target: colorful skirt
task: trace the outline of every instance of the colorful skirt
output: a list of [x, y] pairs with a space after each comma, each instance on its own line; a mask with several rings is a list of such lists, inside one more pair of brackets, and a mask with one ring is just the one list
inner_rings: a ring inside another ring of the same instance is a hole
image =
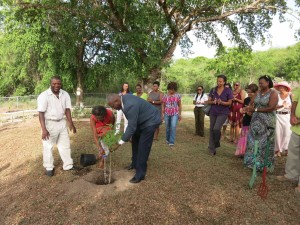
[[241, 132], [239, 140], [237, 144], [237, 146], [235, 154], [237, 156], [243, 156], [245, 154], [247, 143], [247, 137], [249, 130], [249, 126], [243, 126]]

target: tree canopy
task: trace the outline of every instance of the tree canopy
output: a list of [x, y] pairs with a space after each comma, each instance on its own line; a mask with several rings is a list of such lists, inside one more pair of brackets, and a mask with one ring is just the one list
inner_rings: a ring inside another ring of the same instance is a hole
[[218, 35], [218, 30], [226, 31], [229, 39], [239, 47], [246, 51], [251, 49], [250, 46], [257, 41], [264, 42], [272, 23], [272, 19], [276, 13], [284, 20], [284, 16], [287, 10], [286, 1], [280, 0], [223, 1], [203, 0], [178, 1], [170, 0], [92, 0], [43, 0], [37, 1], [31, 0], [3, 0], [1, 14], [0, 53], [2, 60], [0, 70], [0, 78], [5, 81], [0, 87], [0, 95], [38, 93], [48, 85], [49, 77], [54, 74], [61, 74], [66, 89], [74, 91], [79, 90], [81, 94], [77, 100], [81, 101], [83, 91], [102, 90], [113, 89], [119, 86], [122, 80], [139, 81], [145, 84], [161, 78], [161, 71], [171, 62], [173, 54], [177, 45], [181, 45], [183, 51], [187, 53], [192, 44], [187, 33], [193, 31], [199, 40], [204, 40], [208, 46], [217, 46], [219, 55], [226, 51]]

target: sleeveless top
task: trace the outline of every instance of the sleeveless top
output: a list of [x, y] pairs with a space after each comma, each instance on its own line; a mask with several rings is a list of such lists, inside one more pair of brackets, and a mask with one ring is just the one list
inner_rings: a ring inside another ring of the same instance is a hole
[[[149, 93], [149, 98], [150, 98], [154, 101], [160, 101], [160, 93], [161, 93], [160, 91], [156, 92], [153, 91]], [[161, 110], [161, 104], [157, 105], [159, 104], [151, 104], [158, 109], [160, 112]]]
[[[290, 95], [288, 95], [285, 99], [281, 99], [279, 92], [278, 95], [278, 105], [283, 105], [284, 100], [288, 105], [289, 106], [293, 105], [292, 104]], [[283, 107], [278, 109], [275, 111], [286, 112], [290, 112], [290, 108], [283, 108]]]
[[106, 110], [106, 115], [103, 120], [104, 121], [97, 120], [97, 119], [95, 115], [91, 115], [91, 119], [95, 121], [96, 129], [98, 136], [100, 136], [100, 137], [106, 134], [107, 131], [112, 129], [111, 124], [112, 126], [112, 122], [111, 119], [113, 115], [113, 112], [111, 110], [107, 109]]

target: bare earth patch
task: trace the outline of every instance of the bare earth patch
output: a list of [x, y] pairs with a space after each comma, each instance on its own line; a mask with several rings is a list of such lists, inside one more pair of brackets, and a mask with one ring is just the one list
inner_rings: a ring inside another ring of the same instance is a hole
[[[55, 176], [50, 178], [45, 176], [42, 164], [42, 147], [39, 123], [37, 118], [29, 119], [18, 123], [0, 125], [0, 224], [133, 224], [299, 224], [300, 218], [300, 196], [294, 192], [295, 183], [282, 183], [275, 180], [276, 176], [283, 174], [286, 157], [277, 158], [274, 173], [268, 174], [267, 181], [270, 190], [267, 200], [262, 200], [257, 194], [257, 189], [262, 180], [259, 173], [253, 191], [248, 188], [251, 171], [244, 168], [242, 160], [234, 156], [235, 149], [234, 145], [228, 142], [223, 142], [215, 157], [210, 156], [207, 151], [207, 138], [193, 137], [194, 129], [193, 118], [186, 118], [178, 124], [175, 149], [171, 150], [165, 143], [165, 128], [162, 124], [159, 141], [154, 142], [148, 164], [148, 172], [145, 180], [138, 184], [132, 184], [128, 182], [135, 172], [124, 169], [130, 162], [131, 152], [131, 144], [126, 144], [112, 154], [112, 183], [108, 185], [101, 185], [103, 171], [99, 170], [96, 165], [86, 167], [77, 173], [62, 170], [62, 163], [56, 149], [54, 153], [55, 157]], [[96, 149], [92, 142], [92, 136], [88, 121], [75, 121], [78, 134], [71, 134], [72, 155], [75, 165], [79, 165], [80, 155], [88, 153], [97, 154]]]

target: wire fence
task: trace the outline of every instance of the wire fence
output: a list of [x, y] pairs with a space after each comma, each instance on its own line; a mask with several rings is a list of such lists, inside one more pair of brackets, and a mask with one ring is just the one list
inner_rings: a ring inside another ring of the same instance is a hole
[[[38, 95], [30, 95], [26, 96], [1, 97], [0, 98], [0, 123], [13, 122], [21, 120], [25, 118], [29, 118], [37, 115], [37, 99]], [[106, 105], [106, 99], [107, 93], [84, 93], [83, 107], [76, 107], [76, 94], [70, 94], [72, 106], [73, 106], [72, 112], [73, 116], [77, 117], [77, 118], [81, 117], [85, 117], [91, 113], [91, 107], [98, 105]], [[193, 107], [192, 103], [194, 94], [182, 94], [182, 100], [183, 110], [191, 110]]]

